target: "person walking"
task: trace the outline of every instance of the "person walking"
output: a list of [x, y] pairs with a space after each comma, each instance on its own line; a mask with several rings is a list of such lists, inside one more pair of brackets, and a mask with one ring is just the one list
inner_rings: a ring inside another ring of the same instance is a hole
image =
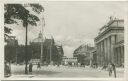
[[114, 71], [114, 76], [116, 79], [116, 67], [114, 63], [112, 63], [113, 73]]
[[41, 66], [39, 62], [38, 61], [37, 68], [37, 69], [41, 69]]
[[112, 76], [112, 71], [114, 74], [115, 79], [116, 77], [116, 67], [114, 63], [109, 63], [108, 67], [109, 75], [110, 76]]
[[5, 77], [7, 77], [11, 76], [11, 70], [8, 64], [6, 62], [5, 64], [4, 70], [5, 74], [4, 72]]
[[32, 70], [33, 64], [31, 62], [29, 65], [29, 73], [32, 74]]
[[110, 62], [108, 65], [109, 77], [112, 75], [112, 64]]

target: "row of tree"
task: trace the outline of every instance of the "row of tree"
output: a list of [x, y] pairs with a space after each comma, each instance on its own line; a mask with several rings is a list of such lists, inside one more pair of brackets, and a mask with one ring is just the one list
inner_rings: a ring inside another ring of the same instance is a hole
[[[12, 45], [5, 45], [4, 49], [5, 47], [5, 61], [11, 63], [13, 63], [20, 64], [25, 62], [25, 56], [26, 58], [25, 51], [25, 45], [16, 45], [18, 46]], [[28, 57], [28, 60], [31, 60], [32, 56], [32, 52], [31, 47], [32, 46], [28, 45], [28, 55], [27, 53]]]
[[[19, 64], [23, 64], [25, 61], [25, 56], [26, 58], [25, 51], [25, 45], [7, 45], [9, 44], [5, 45], [5, 58], [6, 62]], [[56, 64], [61, 64], [62, 59], [64, 52], [63, 54], [63, 50], [62, 46], [60, 46], [59, 50], [55, 44], [54, 46], [54, 44], [50, 47], [49, 43], [46, 41], [45, 40], [43, 47], [44, 47], [43, 52], [43, 64], [45, 61], [48, 65], [50, 62], [50, 49], [52, 53], [51, 56], [51, 61], [55, 62], [53, 63]], [[40, 59], [41, 55], [41, 44], [32, 44], [28, 45], [28, 51], [27, 58], [29, 62], [31, 59]]]

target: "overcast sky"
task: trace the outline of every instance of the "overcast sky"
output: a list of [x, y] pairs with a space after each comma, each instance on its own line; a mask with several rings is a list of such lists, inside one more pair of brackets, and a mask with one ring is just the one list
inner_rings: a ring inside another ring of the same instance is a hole
[[[43, 2], [42, 5], [43, 5], [45, 9], [44, 16], [45, 20], [45, 24], [46, 24], [44, 29], [45, 31], [45, 36], [47, 37], [51, 35], [55, 38], [55, 40], [60, 42], [61, 43], [62, 43], [65, 55], [65, 56], [72, 57], [72, 54], [75, 49], [80, 45], [85, 43], [89, 43], [93, 45], [94, 45], [94, 38], [97, 36], [99, 29], [109, 21], [109, 16], [114, 16], [121, 19], [124, 19], [125, 11], [125, 5], [124, 7], [125, 2], [80, 2], [76, 1], [72, 2], [73, 1], [63, 2], [54, 1], [52, 2]], [[25, 29], [21, 27], [23, 25], [19, 24], [20, 27], [16, 28], [14, 28], [13, 35], [16, 35], [19, 42], [19, 44], [24, 44], [25, 40]], [[28, 34], [29, 41], [30, 41], [38, 36], [38, 32], [39, 33], [41, 29], [41, 26], [40, 21], [37, 27], [33, 27], [29, 26], [29, 36]], [[17, 25], [13, 25], [13, 27], [17, 26]], [[40, 18], [42, 17], [40, 16], [39, 16]]]

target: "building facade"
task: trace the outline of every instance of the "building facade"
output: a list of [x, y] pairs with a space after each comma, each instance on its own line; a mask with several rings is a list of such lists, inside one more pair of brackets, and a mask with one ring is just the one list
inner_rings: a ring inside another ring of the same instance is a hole
[[78, 63], [81, 63], [81, 65], [90, 65], [90, 63], [91, 57], [90, 59], [91, 55], [91, 51], [95, 48], [94, 47], [88, 44], [84, 44], [78, 47], [78, 48], [74, 50], [73, 56], [76, 57], [77, 57]]
[[40, 59], [40, 62], [43, 64], [52, 64], [50, 63], [55, 64], [61, 64], [62, 58], [64, 54], [62, 45], [60, 45], [56, 44], [56, 43], [52, 37], [50, 38], [45, 37], [45, 39], [42, 39], [42, 35], [43, 34], [39, 33], [39, 36], [32, 41], [31, 42], [30, 44], [32, 48], [32, 59]]
[[110, 21], [100, 29], [100, 31], [98, 35], [94, 40], [96, 48], [97, 56], [97, 61], [98, 65], [104, 66], [102, 65], [108, 65], [109, 62], [111, 62], [115, 64], [116, 66], [120, 66], [123, 65], [124, 61], [124, 20], [115, 18], [116, 19], [110, 18]]

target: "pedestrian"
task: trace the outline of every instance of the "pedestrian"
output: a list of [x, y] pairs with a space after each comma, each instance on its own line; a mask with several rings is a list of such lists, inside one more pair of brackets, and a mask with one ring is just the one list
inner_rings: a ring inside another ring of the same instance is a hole
[[80, 65], [82, 64], [78, 63], [78, 67], [80, 67]]
[[116, 79], [116, 67], [114, 63], [112, 63], [113, 73], [114, 71], [114, 76]]
[[11, 70], [8, 64], [6, 62], [5, 65], [4, 69], [5, 75], [5, 77], [7, 77], [11, 76]]
[[57, 65], [59, 68], [60, 65], [58, 61]]
[[108, 65], [109, 77], [112, 75], [112, 70], [113, 68], [111, 63], [108, 64]]
[[72, 62], [72, 67], [74, 67], [74, 62]]
[[115, 79], [116, 77], [116, 68], [115, 64], [111, 62], [111, 64], [110, 62], [108, 66], [109, 76], [111, 76], [113, 71]]
[[102, 70], [106, 70], [107, 66], [105, 63], [102, 68]]
[[41, 66], [39, 62], [38, 61], [37, 68], [37, 69], [41, 69]]
[[32, 68], [33, 66], [31, 62], [29, 65], [29, 73], [32, 74]]

